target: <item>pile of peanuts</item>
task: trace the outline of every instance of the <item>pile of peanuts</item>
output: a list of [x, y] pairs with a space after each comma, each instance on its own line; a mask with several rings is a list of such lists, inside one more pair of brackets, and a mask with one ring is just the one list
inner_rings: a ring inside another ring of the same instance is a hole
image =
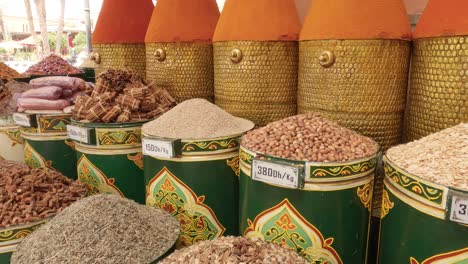
[[262, 154], [288, 159], [305, 161], [324, 162], [339, 162], [352, 160], [367, 157], [375, 154], [378, 150], [378, 145], [371, 139], [341, 126], [334, 122], [322, 118], [319, 113], [309, 113], [290, 117], [270, 123], [267, 126], [248, 132], [242, 139], [241, 145], [249, 150]]
[[87, 191], [85, 185], [67, 178], [55, 170], [39, 168], [33, 169], [22, 163], [0, 159], [0, 228], [7, 228], [12, 226], [34, 222], [54, 215], [61, 211], [66, 207], [84, 196]]

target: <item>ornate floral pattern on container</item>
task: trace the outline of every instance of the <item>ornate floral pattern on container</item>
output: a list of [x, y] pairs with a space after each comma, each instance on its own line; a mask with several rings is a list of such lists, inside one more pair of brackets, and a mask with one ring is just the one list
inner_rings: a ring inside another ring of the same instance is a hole
[[310, 179], [323, 178], [349, 177], [355, 176], [359, 176], [363, 174], [368, 173], [374, 170], [376, 166], [377, 162], [377, 158], [373, 157], [366, 160], [359, 161], [349, 164], [338, 163], [334, 164], [326, 165], [324, 163], [320, 163], [318, 166], [314, 166], [314, 164], [310, 162]]
[[141, 169], [142, 170], [144, 169], [143, 162], [143, 154], [140, 152], [137, 153], [133, 155], [131, 154], [127, 154], [127, 158], [135, 163], [135, 165]]
[[124, 197], [123, 193], [119, 190], [115, 184], [115, 178], [109, 178], [98, 168], [84, 155], [82, 155], [77, 164], [78, 179], [89, 187], [88, 195], [99, 194], [97, 193], [106, 194], [114, 194], [119, 196]]
[[2, 229], [0, 231], [0, 254], [12, 251], [21, 240], [30, 234], [37, 229], [51, 219], [47, 218], [36, 222], [14, 227]]
[[285, 199], [277, 205], [260, 213], [253, 221], [247, 219], [248, 227], [244, 232], [244, 236], [251, 237], [258, 237], [270, 242], [286, 246], [297, 252], [308, 260], [313, 263], [319, 263], [342, 264], [341, 258], [331, 245], [335, 239], [332, 237], [325, 239], [319, 230], [302, 216], [289, 201], [288, 199]]
[[236, 156], [231, 159], [227, 159], [226, 162], [229, 167], [235, 172], [236, 176], [240, 176], [239, 158], [239, 156]]
[[382, 202], [381, 215], [381, 219], [383, 219], [389, 212], [394, 206], [394, 202], [391, 202], [389, 196], [388, 192], [385, 188], [382, 193]]
[[17, 144], [23, 144], [24, 141], [22, 137], [21, 136], [21, 129], [19, 128], [15, 129], [10, 129], [0, 130], [0, 133], [2, 133], [6, 135], [12, 142], [12, 146], [14, 146]]
[[181, 229], [181, 234], [176, 246], [179, 248], [191, 245], [199, 241], [211, 239], [222, 236], [225, 230], [223, 226], [218, 220], [215, 214], [211, 208], [204, 204], [205, 196], [198, 196], [186, 185], [165, 167], [161, 171], [154, 176], [152, 180], [148, 183], [147, 190], [146, 204], [152, 206], [164, 209], [176, 217], [180, 223]]
[[418, 262], [415, 258], [411, 257], [410, 258], [410, 264], [463, 264], [468, 263], [468, 247], [466, 247], [466, 248], [446, 253], [436, 255], [425, 260], [421, 262]]
[[38, 118], [38, 122], [39, 132], [42, 133], [55, 133], [66, 132], [66, 126], [71, 124], [70, 119], [70, 115], [60, 115], [56, 116], [39, 116]]
[[96, 128], [96, 134], [97, 142], [99, 146], [129, 146], [129, 147], [133, 146], [137, 146], [141, 145], [141, 129], [139, 128], [121, 129], [123, 128], [115, 129], [106, 129]]
[[215, 140], [203, 141], [183, 142], [182, 148], [182, 152], [192, 153], [193, 152], [209, 152], [225, 150], [229, 150], [237, 148], [239, 145], [239, 139], [240, 138], [236, 137], [234, 138], [230, 138]]
[[357, 194], [360, 199], [361, 203], [365, 206], [364, 207], [368, 209], [369, 211], [370, 212], [372, 208], [372, 201], [374, 180], [362, 186], [357, 188]]
[[40, 154], [27, 142], [26, 142], [24, 146], [25, 163], [29, 166], [33, 168], [44, 168], [49, 167], [52, 165], [52, 161], [48, 161]]

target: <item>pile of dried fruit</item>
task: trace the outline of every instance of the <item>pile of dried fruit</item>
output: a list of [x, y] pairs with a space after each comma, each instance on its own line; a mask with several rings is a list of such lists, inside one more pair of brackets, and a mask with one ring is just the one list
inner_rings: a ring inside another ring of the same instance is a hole
[[223, 237], [212, 240], [203, 241], [189, 247], [176, 251], [163, 260], [160, 264], [211, 263], [221, 263], [238, 264], [243, 263], [247, 264], [260, 263], [276, 264], [289, 263], [293, 264], [308, 263], [305, 259], [299, 256], [296, 252], [282, 247], [278, 245], [266, 242], [257, 238], [235, 237]]
[[71, 65], [66, 61], [60, 57], [52, 54], [46, 57], [36, 64], [31, 66], [24, 74], [29, 76], [36, 75], [61, 75], [80, 74], [84, 73], [80, 69], [76, 68]]
[[0, 204], [1, 208], [0, 217], [0, 228], [4, 228], [12, 226], [34, 222], [54, 215], [61, 211], [72, 203], [83, 197], [87, 193], [87, 188], [82, 184], [66, 177], [54, 170], [40, 168], [32, 169], [23, 163], [5, 160], [0, 160]]
[[444, 185], [468, 191], [468, 123], [464, 123], [438, 132], [413, 142], [393, 147], [388, 150], [386, 155], [390, 161], [400, 168], [412, 174], [427, 180]]
[[17, 248], [12, 257], [12, 264], [37, 263], [58, 264], [107, 263], [112, 264], [116, 263], [135, 264], [151, 263], [169, 250], [175, 243], [179, 235], [179, 225], [177, 220], [168, 213], [162, 210], [138, 204], [130, 200], [112, 195], [92, 195], [73, 204], [26, 238]]
[[378, 150], [378, 145], [371, 139], [341, 126], [334, 122], [322, 118], [319, 113], [308, 113], [290, 117], [270, 123], [266, 126], [249, 132], [242, 139], [241, 145], [250, 150], [263, 154], [288, 159], [321, 162], [328, 162], [347, 161], [367, 157], [376, 154]]
[[77, 97], [84, 94], [86, 87], [85, 81], [79, 78], [63, 76], [52, 76], [50, 77], [44, 77], [31, 80], [30, 83], [33, 89], [23, 92], [17, 102], [18, 108], [18, 112], [22, 112], [26, 110], [34, 111], [37, 110], [62, 110], [74, 103]]
[[246, 132], [254, 127], [254, 123], [248, 120], [232, 116], [224, 110], [204, 99], [191, 99], [181, 103], [157, 119], [143, 125], [142, 130], [145, 135], [169, 138], [184, 139], [203, 139], [221, 137], [239, 134]]
[[11, 81], [5, 84], [0, 79], [0, 116], [7, 116], [12, 114], [17, 111], [17, 100], [23, 92], [27, 91], [32, 88], [29, 84], [21, 82]]
[[2, 62], [0, 62], [0, 78], [3, 79], [11, 79], [15, 78], [24, 77], [20, 74], [15, 70], [9, 67], [9, 66]]
[[151, 85], [141, 76], [131, 71], [110, 69], [104, 72], [99, 75], [96, 80], [96, 85], [91, 95], [80, 96], [76, 101], [73, 113], [73, 119], [85, 122], [121, 123], [135, 121], [143, 121], [158, 117], [169, 110], [176, 105], [175, 99], [169, 94], [167, 90]]

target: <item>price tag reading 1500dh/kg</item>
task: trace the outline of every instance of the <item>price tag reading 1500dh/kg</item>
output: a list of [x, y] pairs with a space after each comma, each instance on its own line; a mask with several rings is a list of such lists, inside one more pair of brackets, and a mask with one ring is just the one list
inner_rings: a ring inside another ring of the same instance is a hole
[[261, 181], [267, 183], [278, 185], [290, 188], [297, 189], [301, 186], [302, 174], [303, 168], [297, 166], [270, 161], [257, 159], [252, 160], [252, 169], [251, 174], [253, 180]]
[[452, 199], [452, 203], [450, 213], [450, 220], [456, 222], [464, 224], [468, 224], [468, 197], [461, 197], [453, 194]]

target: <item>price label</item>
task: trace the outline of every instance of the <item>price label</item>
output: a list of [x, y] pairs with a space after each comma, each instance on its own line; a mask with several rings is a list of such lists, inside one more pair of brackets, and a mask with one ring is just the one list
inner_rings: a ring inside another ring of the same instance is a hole
[[67, 135], [69, 139], [76, 140], [76, 141], [88, 144], [90, 143], [89, 140], [89, 130], [86, 128], [69, 125], [67, 125]]
[[299, 166], [284, 164], [276, 162], [257, 159], [252, 160], [252, 172], [251, 170], [252, 179], [263, 182], [295, 189], [297, 189], [302, 186], [303, 174], [303, 168]]
[[464, 224], [468, 224], [468, 197], [462, 197], [454, 195], [453, 197], [452, 195], [452, 204], [450, 212], [450, 220], [456, 222]]
[[143, 138], [142, 141], [142, 151], [144, 155], [147, 155], [156, 157], [167, 158], [171, 158], [176, 156], [175, 147], [175, 142], [177, 141], [171, 140], [163, 140], [153, 139]]
[[13, 115], [13, 119], [16, 124], [21, 126], [30, 127], [32, 126], [31, 117], [31, 115], [19, 113], [14, 113]]

